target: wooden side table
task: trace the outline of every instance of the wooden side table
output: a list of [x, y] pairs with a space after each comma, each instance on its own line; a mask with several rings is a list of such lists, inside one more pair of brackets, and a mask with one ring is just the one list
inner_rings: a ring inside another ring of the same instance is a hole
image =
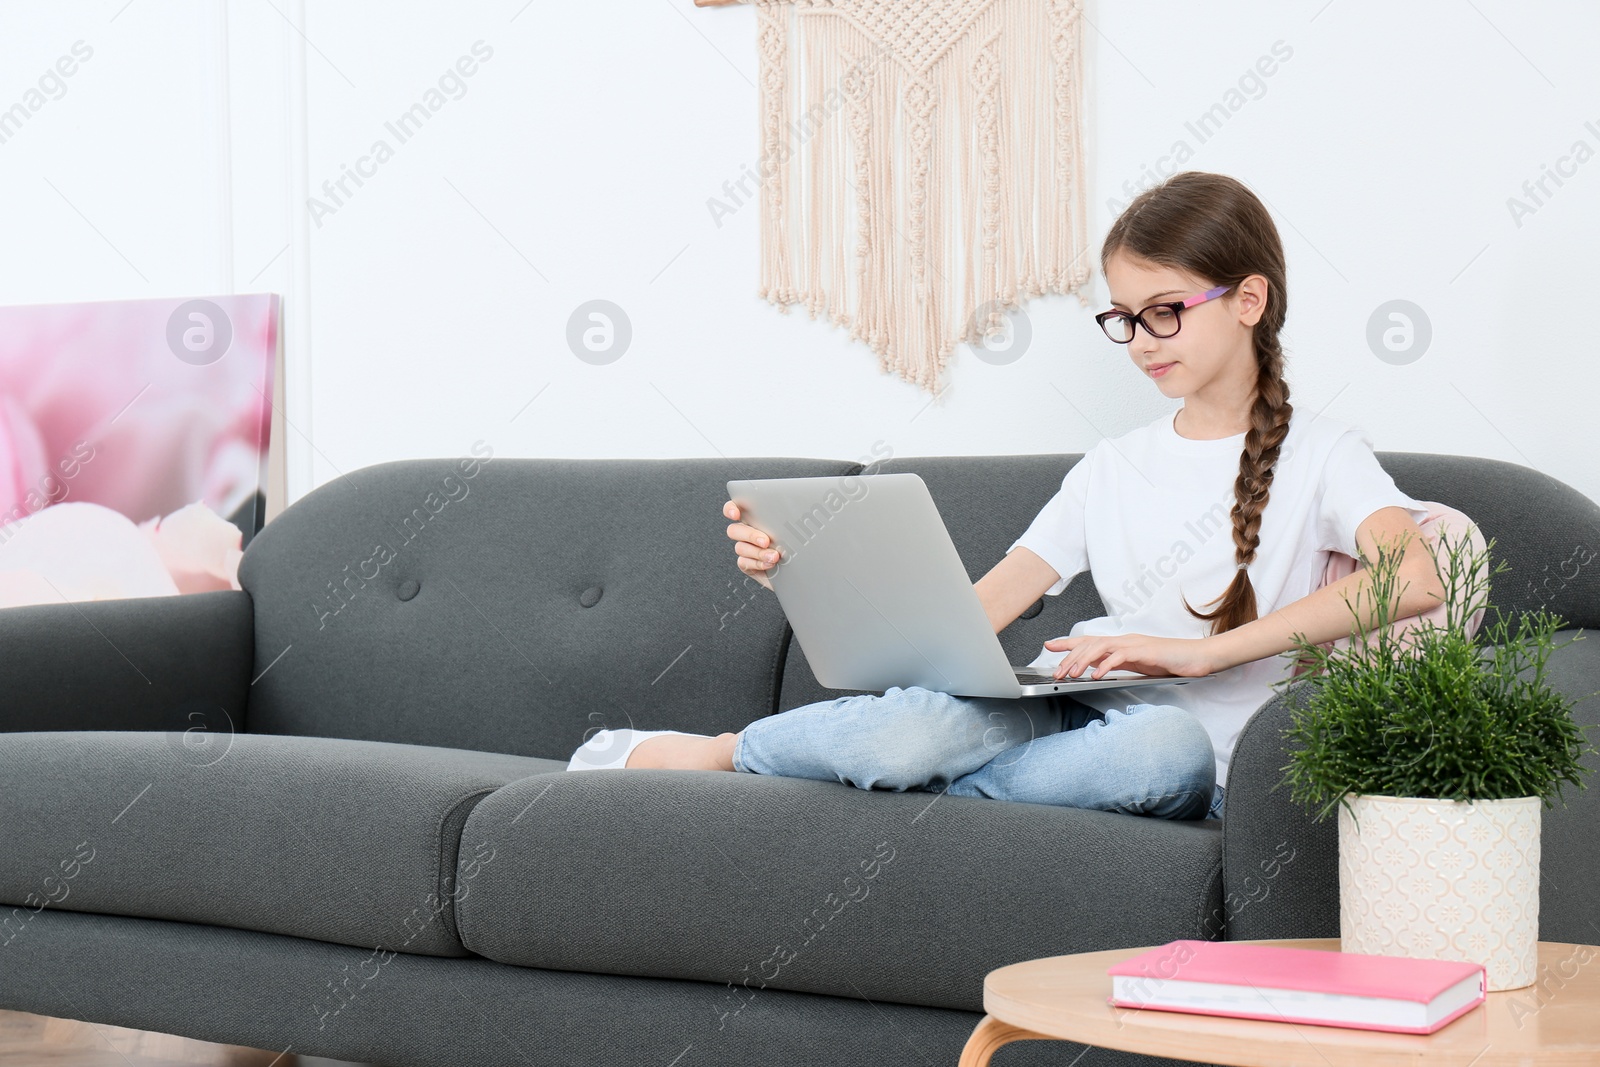
[[[997, 968], [985, 977], [983, 1004], [986, 1012], [962, 1051], [960, 1067], [987, 1067], [996, 1048], [1017, 1040], [1054, 1039], [1189, 1061], [1245, 1067], [1587, 1067], [1600, 1066], [1600, 946], [1540, 942], [1537, 982], [1523, 989], [1489, 993], [1485, 1002], [1429, 1036], [1114, 1007], [1108, 1001], [1112, 986], [1106, 968], [1143, 951], [1139, 948], [1048, 957]], [[1338, 951], [1339, 939], [1259, 941], [1249, 943]]]

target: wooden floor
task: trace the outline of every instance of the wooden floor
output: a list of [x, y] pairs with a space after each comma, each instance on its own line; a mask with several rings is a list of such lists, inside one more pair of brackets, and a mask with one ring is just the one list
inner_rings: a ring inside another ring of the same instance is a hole
[[364, 1067], [342, 1061], [208, 1043], [169, 1035], [45, 1017], [24, 1013], [0, 1011], [0, 1063], [7, 1067], [223, 1067]]

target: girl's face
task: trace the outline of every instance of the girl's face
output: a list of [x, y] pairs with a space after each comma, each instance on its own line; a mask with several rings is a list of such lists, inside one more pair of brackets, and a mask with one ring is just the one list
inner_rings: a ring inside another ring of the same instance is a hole
[[[1268, 281], [1261, 275], [1251, 275], [1225, 295], [1181, 310], [1179, 333], [1168, 338], [1156, 338], [1140, 325], [1125, 348], [1136, 369], [1154, 381], [1162, 393], [1172, 399], [1206, 393], [1219, 400], [1253, 391], [1257, 375], [1252, 329], [1264, 312]], [[1217, 283], [1119, 251], [1108, 260], [1105, 271], [1113, 307], [1134, 314], [1152, 304], [1185, 299], [1210, 289]]]

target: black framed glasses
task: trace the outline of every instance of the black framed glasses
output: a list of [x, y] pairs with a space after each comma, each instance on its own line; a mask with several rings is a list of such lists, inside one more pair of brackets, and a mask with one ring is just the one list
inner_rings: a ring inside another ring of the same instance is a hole
[[1213, 288], [1183, 300], [1151, 304], [1137, 313], [1112, 310], [1096, 314], [1095, 320], [1109, 339], [1117, 343], [1129, 343], [1133, 338], [1136, 326], [1143, 325], [1150, 336], [1163, 339], [1176, 335], [1181, 327], [1181, 311], [1220, 296], [1232, 289], [1233, 284]]

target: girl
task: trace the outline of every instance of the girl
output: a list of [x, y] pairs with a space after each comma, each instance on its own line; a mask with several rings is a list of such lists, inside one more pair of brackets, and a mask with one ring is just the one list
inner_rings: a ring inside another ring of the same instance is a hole
[[[1320, 643], [1351, 635], [1351, 604], [1364, 607], [1362, 630], [1376, 624], [1370, 574], [1365, 568], [1318, 588], [1330, 552], [1376, 560], [1379, 546], [1403, 548], [1392, 620], [1434, 609], [1445, 593], [1420, 526], [1429, 509], [1398, 490], [1361, 431], [1292, 406], [1279, 336], [1287, 310], [1285, 259], [1276, 227], [1264, 206], [1241, 182], [1220, 174], [1181, 172], [1139, 195], [1114, 222], [1100, 253], [1113, 307], [1095, 317], [1109, 340], [1123, 345], [1137, 371], [1182, 407], [1088, 450], [1016, 543], [974, 586], [997, 632], [1043, 595], [1057, 595], [1086, 568], [1110, 614], [1076, 623], [1068, 636], [1047, 641], [1034, 666], [1054, 667], [1055, 676], [1101, 676], [1114, 668], [1198, 678], [1184, 685], [1014, 699], [959, 697], [913, 687], [813, 703], [759, 719], [740, 732], [711, 737], [674, 731], [601, 730], [573, 755], [569, 770], [626, 767], [716, 769], [840, 781], [861, 788], [914, 789], [1177, 818], [1222, 817], [1229, 756], [1244, 724], [1293, 668], [1294, 635]], [[724, 507], [739, 568], [764, 584], [779, 555], [730, 500]]]

